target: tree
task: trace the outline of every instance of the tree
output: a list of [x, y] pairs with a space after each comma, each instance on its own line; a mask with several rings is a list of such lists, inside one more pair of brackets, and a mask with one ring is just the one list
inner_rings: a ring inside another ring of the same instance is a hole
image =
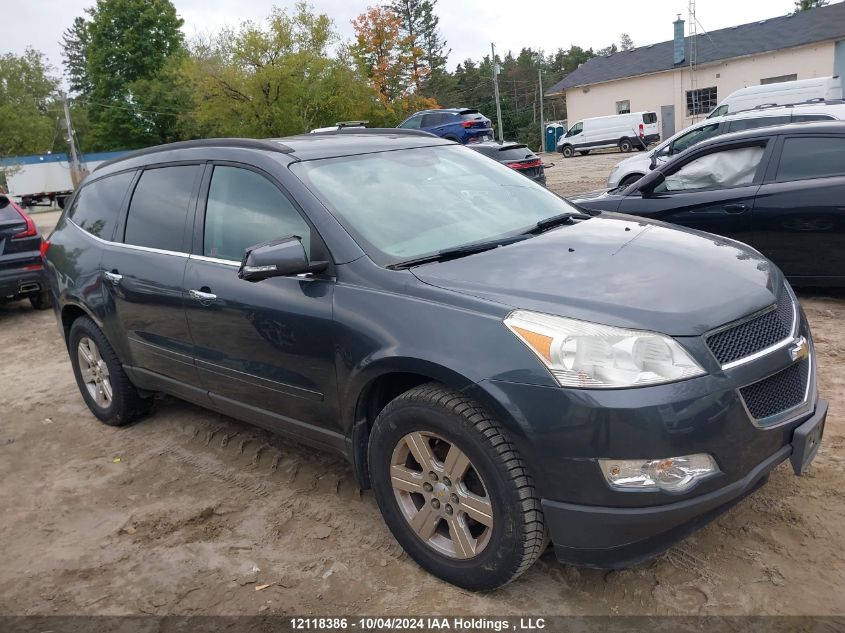
[[620, 49], [623, 51], [627, 51], [635, 48], [635, 44], [629, 34], [623, 32], [620, 36]]
[[828, 0], [795, 0], [795, 13], [815, 8], [826, 6], [828, 4]]
[[404, 60], [400, 53], [401, 39], [400, 31], [402, 23], [400, 16], [391, 9], [379, 6], [369, 8], [351, 22], [357, 39], [351, 50], [359, 67], [368, 77], [383, 103], [387, 104], [401, 97], [405, 90], [404, 80], [407, 74], [403, 66]]
[[73, 25], [64, 31], [61, 42], [65, 71], [71, 92], [87, 94], [92, 88], [88, 77], [87, 60], [88, 32], [88, 24], [84, 17], [79, 16], [74, 19]]
[[52, 75], [50, 67], [46, 64], [43, 54], [29, 47], [23, 55], [6, 54], [0, 57], [0, 156], [50, 152], [59, 133], [58, 112], [54, 104], [59, 84], [58, 79]]
[[[97, 0], [97, 5], [86, 10], [87, 17], [78, 17], [64, 35], [62, 43], [66, 70], [73, 90], [78, 92], [83, 103], [87, 104], [90, 126], [90, 142], [98, 149], [119, 149], [137, 147], [178, 139], [178, 114], [164, 106], [184, 102], [183, 87], [180, 80], [166, 69], [173, 68], [171, 59], [184, 51], [184, 42], [180, 28], [183, 23], [170, 0]], [[157, 96], [169, 95], [168, 99], [149, 102], [150, 91]]]
[[185, 133], [191, 136], [237, 136], [258, 137], [281, 136], [303, 132], [315, 127], [329, 126], [341, 120], [373, 118], [379, 100], [364, 75], [356, 70], [348, 48], [341, 43], [329, 17], [315, 12], [303, 2], [296, 4], [292, 13], [275, 7], [264, 24], [245, 23], [237, 30], [225, 29], [214, 39], [193, 42], [182, 71], [193, 97], [193, 105]]

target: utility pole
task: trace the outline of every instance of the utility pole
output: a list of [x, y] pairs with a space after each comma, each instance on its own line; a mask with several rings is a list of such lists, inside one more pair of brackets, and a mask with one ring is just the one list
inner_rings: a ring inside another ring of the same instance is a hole
[[541, 138], [540, 151], [545, 151], [545, 135], [544, 112], [544, 100], [542, 81], [542, 71], [538, 68], [539, 95], [540, 115], [540, 134]]
[[66, 94], [62, 94], [63, 107], [67, 131], [67, 140], [69, 145], [71, 158], [70, 163], [70, 168], [71, 178], [74, 188], [78, 187], [85, 174], [81, 165], [75, 144], [75, 136], [70, 115]]
[[494, 93], [496, 104], [498, 127], [498, 131], [499, 141], [503, 141], [503, 130], [501, 108], [499, 95], [498, 76], [498, 65], [496, 61], [495, 51], [495, 47], [493, 43], [491, 43], [492, 65], [494, 88]]

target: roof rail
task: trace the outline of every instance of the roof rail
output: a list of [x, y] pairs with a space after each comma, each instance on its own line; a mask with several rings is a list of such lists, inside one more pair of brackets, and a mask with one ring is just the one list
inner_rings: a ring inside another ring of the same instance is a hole
[[212, 147], [228, 147], [250, 149], [258, 149], [281, 153], [292, 153], [293, 149], [277, 141], [271, 140], [240, 138], [212, 138], [183, 141], [154, 146], [134, 151], [104, 162], [97, 166], [93, 171], [97, 171], [105, 167], [134, 158], [172, 150]]
[[728, 113], [726, 116], [732, 116], [740, 113], [763, 110], [774, 108], [791, 108], [804, 105], [832, 105], [845, 104], [845, 99], [827, 99], [820, 97], [809, 99], [804, 101], [785, 104], [778, 104], [772, 103], [762, 104], [749, 108]]
[[337, 129], [329, 130], [322, 132], [313, 132], [314, 135], [360, 134], [369, 135], [391, 135], [414, 136], [425, 136], [439, 138], [437, 135], [421, 130], [398, 128], [378, 128], [356, 127], [340, 127]]

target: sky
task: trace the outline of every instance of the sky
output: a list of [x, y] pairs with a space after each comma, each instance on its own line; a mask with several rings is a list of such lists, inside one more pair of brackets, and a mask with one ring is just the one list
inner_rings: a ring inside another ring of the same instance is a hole
[[[574, 44], [586, 48], [602, 48], [618, 40], [621, 33], [629, 33], [637, 46], [651, 44], [671, 39], [673, 22], [679, 12], [686, 20], [689, 0], [525, 0], [439, 0], [436, 7], [442, 33], [452, 51], [448, 61], [450, 69], [466, 58], [479, 59], [489, 53], [491, 42], [495, 42], [499, 54], [530, 47], [550, 53]], [[22, 53], [28, 45], [42, 51], [57, 71], [61, 70], [61, 49], [59, 43], [63, 31], [96, 0], [0, 0], [0, 12], [3, 16], [3, 28], [0, 37], [0, 53]], [[295, 0], [173, 0], [179, 14], [186, 21], [183, 30], [188, 37], [217, 32], [223, 25], [236, 25], [246, 20], [260, 21], [266, 17], [274, 4], [283, 8], [293, 6]], [[794, 0], [696, 0], [699, 33], [787, 14], [794, 8]], [[310, 0], [315, 9], [331, 16], [341, 36], [350, 40], [353, 34], [350, 21], [369, 5], [378, 4], [377, 0]]]

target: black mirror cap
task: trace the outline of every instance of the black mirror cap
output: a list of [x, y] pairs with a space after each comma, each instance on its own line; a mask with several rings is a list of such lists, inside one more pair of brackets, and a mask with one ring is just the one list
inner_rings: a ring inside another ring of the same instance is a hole
[[252, 282], [256, 282], [272, 277], [321, 272], [328, 268], [328, 262], [309, 262], [308, 258], [299, 236], [292, 235], [263, 243], [247, 248], [238, 273], [239, 278]]
[[646, 194], [651, 193], [654, 189], [665, 181], [665, 176], [660, 170], [652, 170], [633, 185], [637, 191]]

